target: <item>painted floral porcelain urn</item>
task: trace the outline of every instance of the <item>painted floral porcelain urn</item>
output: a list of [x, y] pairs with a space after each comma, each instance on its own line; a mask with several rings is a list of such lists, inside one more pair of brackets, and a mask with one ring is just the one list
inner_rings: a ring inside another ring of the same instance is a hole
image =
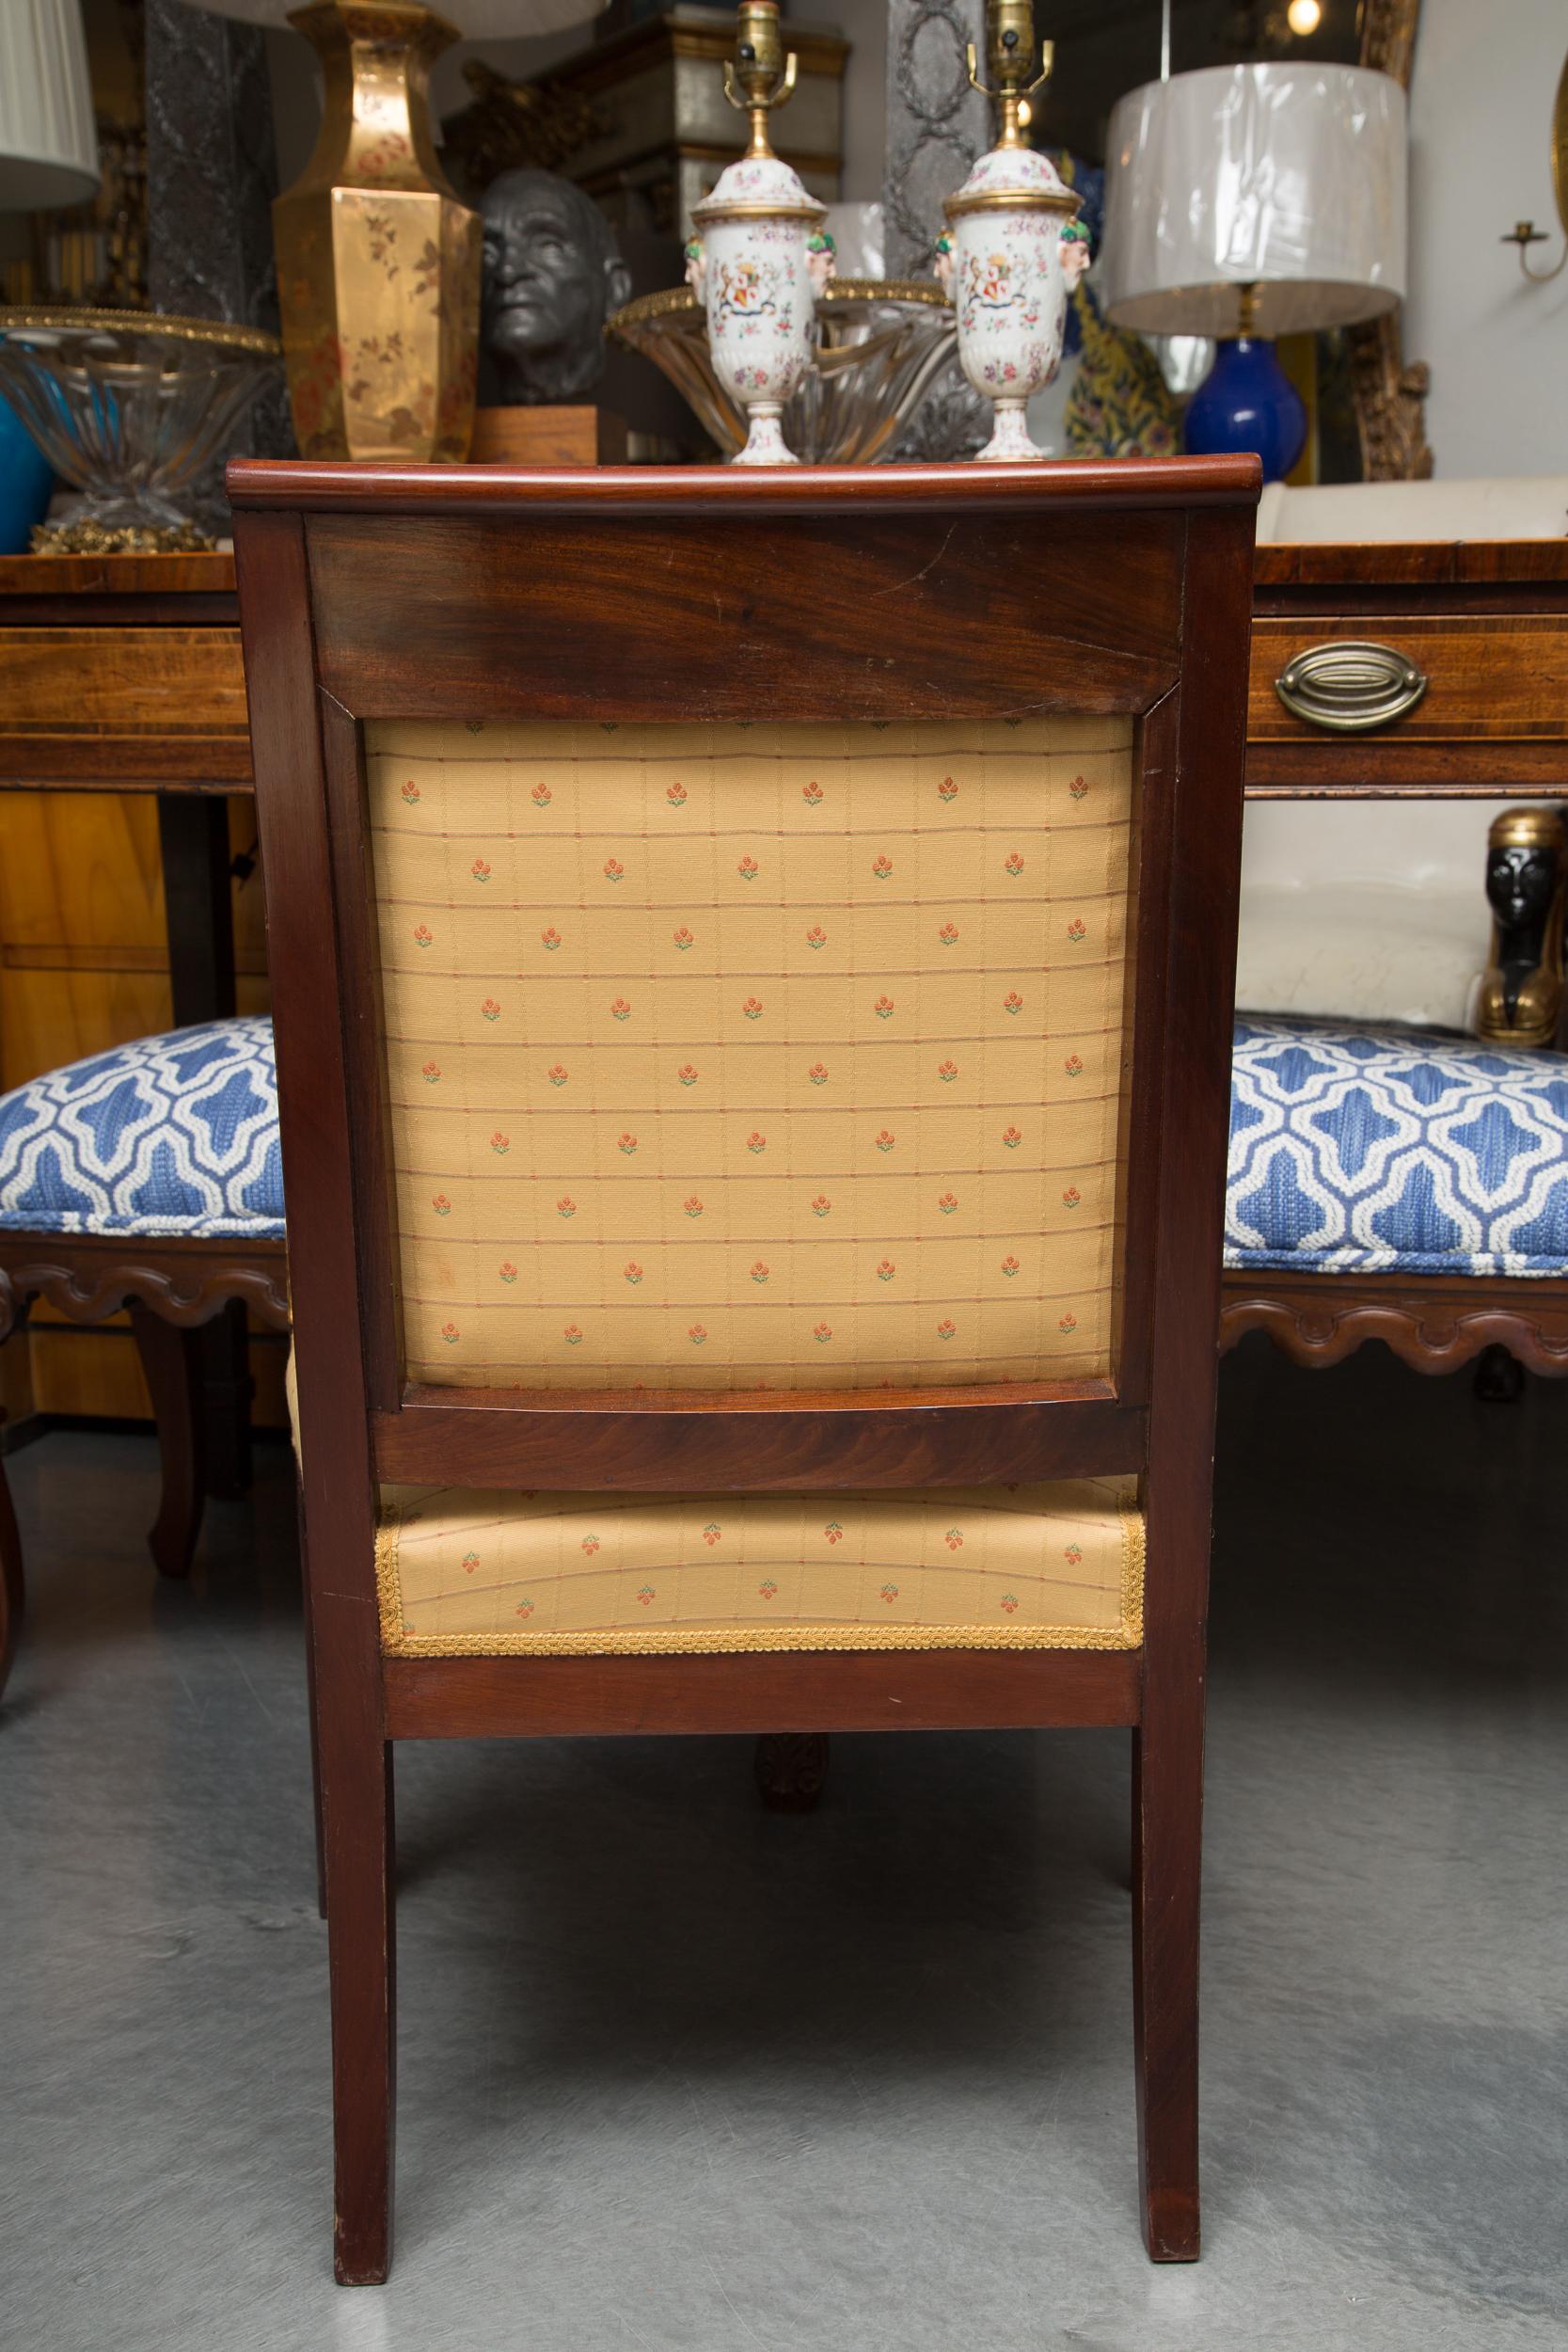
[[[950, 230], [938, 241], [938, 273], [946, 282], [957, 312], [959, 363], [972, 387], [995, 404], [992, 439], [977, 453], [981, 462], [1032, 460], [1043, 455], [1027, 434], [1026, 402], [1050, 382], [1060, 364], [1068, 292], [1088, 261], [1088, 249], [1074, 223], [1080, 203], [1045, 156], [1032, 152], [1025, 140], [1026, 100], [1049, 76], [1053, 45], [1042, 44], [1042, 73], [1029, 83], [1032, 33], [1030, 0], [992, 0], [988, 11], [988, 57], [1002, 115], [998, 147], [977, 159], [964, 183], [943, 205]], [[969, 77], [975, 87], [975, 51], [968, 50]]]
[[726, 64], [725, 87], [730, 103], [751, 114], [751, 142], [746, 155], [722, 172], [710, 195], [691, 208], [700, 234], [687, 248], [689, 281], [705, 306], [713, 367], [721, 386], [747, 414], [748, 442], [731, 462], [741, 466], [799, 463], [783, 440], [781, 410], [815, 362], [815, 298], [833, 271], [833, 245], [824, 230], [827, 207], [809, 194], [793, 169], [772, 154], [767, 135], [768, 113], [786, 102], [796, 84], [796, 56], [782, 57], [776, 0], [740, 0], [736, 68]]

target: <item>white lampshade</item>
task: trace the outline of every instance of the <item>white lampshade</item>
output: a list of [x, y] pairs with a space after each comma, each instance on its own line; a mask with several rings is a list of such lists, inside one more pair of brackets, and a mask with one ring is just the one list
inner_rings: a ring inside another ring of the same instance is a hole
[[1111, 119], [1100, 293], [1113, 322], [1148, 333], [1234, 337], [1240, 328], [1240, 288], [1254, 287], [1253, 330], [1264, 337], [1346, 325], [1388, 311], [1403, 297], [1406, 270], [1406, 112], [1403, 89], [1382, 72], [1338, 66], [1260, 64], [1198, 71], [1143, 86], [1118, 100]]
[[101, 175], [80, 0], [0, 0], [0, 210], [53, 209], [75, 204], [98, 190]]
[[[607, 0], [433, 0], [429, 12], [445, 20], [465, 40], [488, 40], [534, 38], [568, 29], [601, 13]], [[306, 0], [188, 0], [188, 4], [209, 8], [212, 12], [264, 25], [282, 26]], [[0, 0], [1, 8], [12, 0]]]

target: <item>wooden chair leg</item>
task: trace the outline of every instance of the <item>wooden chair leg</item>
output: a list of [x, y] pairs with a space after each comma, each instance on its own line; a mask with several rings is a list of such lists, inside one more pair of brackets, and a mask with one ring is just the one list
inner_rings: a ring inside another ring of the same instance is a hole
[[170, 1325], [146, 1306], [134, 1302], [130, 1310], [133, 1332], [151, 1399], [161, 1454], [162, 1488], [159, 1514], [149, 1534], [149, 1545], [160, 1574], [182, 1579], [189, 1572], [201, 1523], [206, 1488], [203, 1419], [200, 1393], [201, 1371], [200, 1333]]
[[1156, 2262], [1196, 2261], [1200, 2251], [1198, 2166], [1198, 1954], [1203, 1726], [1201, 1685], [1179, 1701], [1169, 1697], [1132, 1737], [1133, 1937], [1134, 2024], [1142, 2217], [1148, 2255]]
[[780, 1812], [800, 1813], [815, 1810], [820, 1800], [829, 1764], [829, 1737], [821, 1734], [768, 1734], [757, 1738], [753, 1770], [764, 1806]]
[[[24, 1613], [24, 1584], [20, 1535], [6, 1473], [4, 1456], [0, 1453], [0, 1693], [5, 1688], [14, 1660]], [[0, 1424], [6, 1415], [0, 1409]]]
[[312, 1601], [303, 1498], [295, 1462], [295, 1487], [304, 1629], [317, 1895], [320, 1915], [326, 1917], [325, 1848], [324, 1833], [320, 1739], [318, 1724]]
[[1475, 1395], [1479, 1401], [1497, 1404], [1517, 1404], [1524, 1392], [1525, 1370], [1507, 1348], [1494, 1343], [1483, 1349], [1476, 1359], [1473, 1379]]
[[335, 1712], [321, 1724], [333, 2063], [335, 2145], [335, 2275], [341, 2285], [375, 2284], [387, 2280], [391, 2255], [395, 2074], [395, 1956], [392, 1748], [378, 1739], [368, 1739]]
[[196, 1333], [200, 1386], [198, 1408], [202, 1432], [204, 1493], [216, 1500], [242, 1500], [249, 1493], [252, 1481], [250, 1421], [253, 1383], [250, 1375], [246, 1311], [244, 1302], [236, 1299]]

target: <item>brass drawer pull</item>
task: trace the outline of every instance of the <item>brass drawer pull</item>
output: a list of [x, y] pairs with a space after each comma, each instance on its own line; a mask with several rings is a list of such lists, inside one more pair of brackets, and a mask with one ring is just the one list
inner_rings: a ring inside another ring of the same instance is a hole
[[1275, 681], [1275, 691], [1287, 709], [1307, 723], [1331, 732], [1358, 733], [1379, 728], [1412, 709], [1427, 691], [1428, 677], [1408, 656], [1378, 643], [1340, 641], [1309, 647], [1292, 658]]

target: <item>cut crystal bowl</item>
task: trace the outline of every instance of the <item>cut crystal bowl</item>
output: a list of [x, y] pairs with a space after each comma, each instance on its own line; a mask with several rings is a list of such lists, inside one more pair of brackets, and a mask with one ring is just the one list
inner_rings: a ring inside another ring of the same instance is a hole
[[[944, 290], [934, 281], [834, 278], [816, 299], [815, 363], [783, 411], [783, 432], [787, 447], [803, 461], [816, 464], [866, 464], [889, 456], [929, 387], [956, 348], [956, 321]], [[652, 359], [675, 385], [725, 457], [733, 456], [747, 441], [747, 422], [717, 382], [709, 351], [705, 313], [689, 288], [645, 294], [619, 310], [606, 328], [627, 347]]]
[[13, 408], [55, 472], [85, 494], [81, 508], [61, 532], [41, 530], [35, 538], [40, 549], [134, 548], [145, 551], [212, 544], [193, 524], [176, 496], [217, 452], [281, 353], [277, 338], [247, 326], [140, 312], [61, 308], [0, 308], [0, 381]]

